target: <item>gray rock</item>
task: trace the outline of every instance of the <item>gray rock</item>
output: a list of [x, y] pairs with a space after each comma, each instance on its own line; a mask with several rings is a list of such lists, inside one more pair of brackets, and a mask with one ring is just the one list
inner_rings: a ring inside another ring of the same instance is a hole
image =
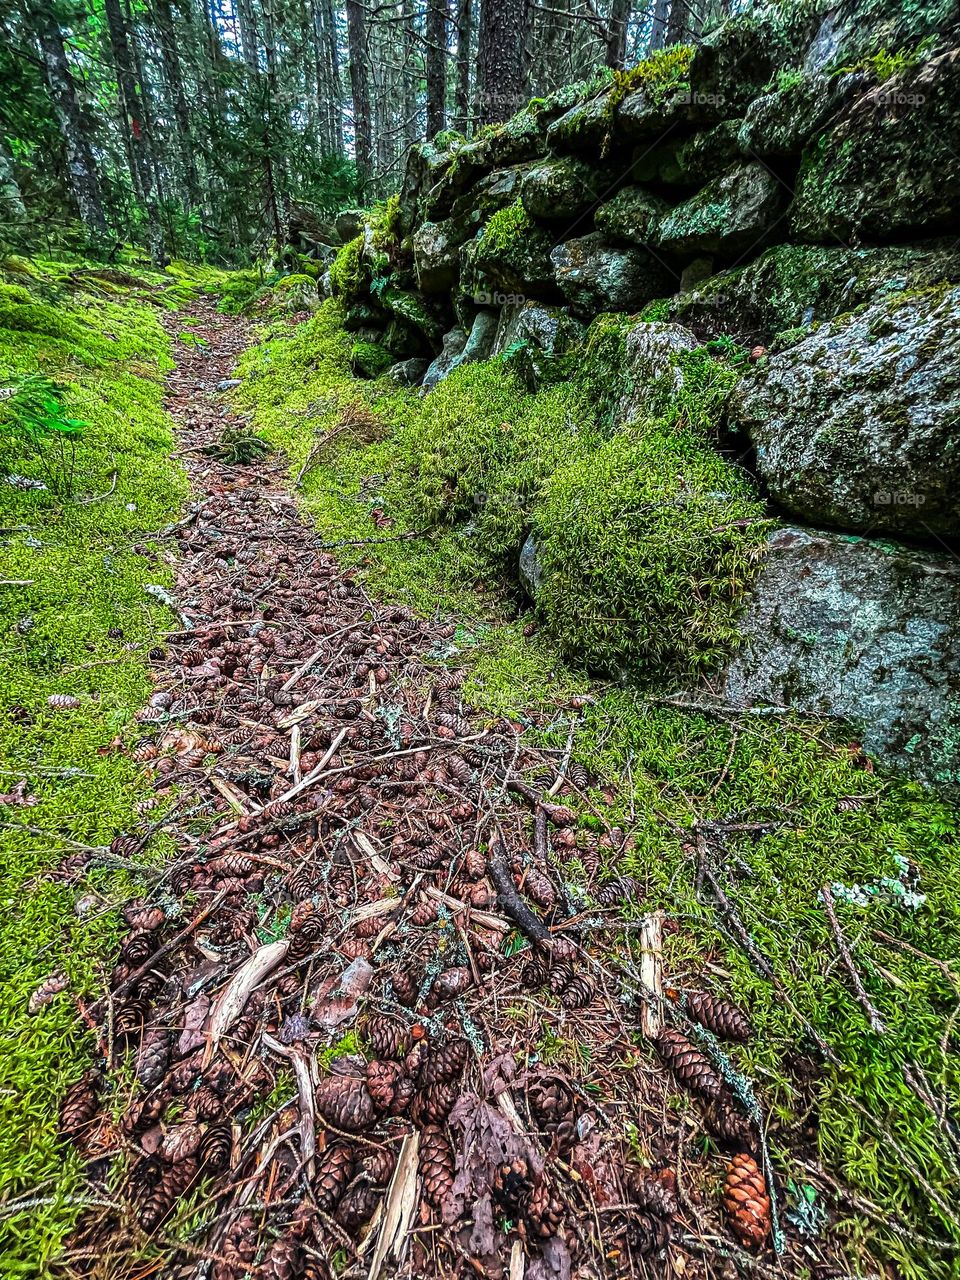
[[337, 214], [335, 221], [336, 232], [342, 241], [346, 243], [356, 238], [363, 225], [364, 213], [360, 210], [344, 210]]
[[641, 186], [632, 185], [622, 189], [610, 200], [597, 209], [595, 216], [595, 229], [613, 243], [641, 245], [646, 243], [653, 229], [657, 227], [669, 208], [664, 201]]
[[419, 385], [423, 380], [429, 367], [429, 362], [425, 359], [413, 358], [395, 364], [388, 369], [386, 376], [399, 385], [407, 387]]
[[429, 366], [424, 376], [422, 383], [424, 390], [430, 390], [452, 372], [459, 362], [468, 339], [468, 334], [461, 327], [455, 327], [443, 337], [443, 349]]
[[876, 240], [935, 234], [956, 227], [960, 193], [960, 51], [954, 49], [873, 88], [855, 101], [836, 124], [811, 147], [802, 164], [791, 214], [791, 228], [799, 239], [818, 242]]
[[449, 222], [442, 223], [424, 222], [413, 236], [414, 265], [418, 289], [422, 292], [432, 294], [446, 293], [454, 287], [459, 273], [459, 243]]
[[786, 204], [787, 192], [783, 184], [763, 165], [750, 162], [733, 167], [694, 196], [667, 213], [654, 233], [653, 243], [665, 251], [681, 254], [711, 253], [731, 257], [761, 248], [769, 236]]
[[513, 203], [519, 196], [523, 177], [527, 170], [526, 166], [516, 166], [497, 170], [481, 178], [461, 195], [454, 203], [448, 222], [458, 242], [463, 243], [485, 224], [493, 214]]
[[477, 314], [469, 335], [457, 327], [445, 336], [443, 350], [429, 367], [422, 382], [425, 391], [431, 389], [461, 366], [487, 359], [492, 353], [498, 321], [498, 313], [481, 309]]
[[726, 699], [737, 707], [764, 705], [791, 707], [805, 715], [834, 717], [852, 724], [861, 734], [864, 747], [884, 764], [924, 782], [955, 790], [960, 784], [960, 636], [955, 623], [960, 614], [960, 562], [955, 557], [796, 528], [781, 528], [770, 538], [768, 554], [741, 629], [746, 639], [726, 674]]
[[547, 141], [549, 149], [561, 153], [570, 152], [592, 156], [598, 155], [609, 132], [610, 118], [608, 94], [576, 105], [549, 125], [547, 132]]
[[606, 197], [618, 176], [617, 171], [605, 166], [599, 167], [573, 157], [562, 157], [544, 161], [531, 167], [523, 176], [520, 194], [523, 205], [529, 215], [542, 220], [569, 219], [581, 215]]
[[622, 376], [625, 388], [618, 412], [618, 420], [627, 424], [643, 414], [653, 416], [662, 411], [672, 396], [682, 389], [684, 382], [683, 372], [676, 359], [678, 353], [696, 349], [700, 344], [693, 333], [679, 325], [660, 322], [641, 323], [635, 325], [626, 336]]
[[700, 131], [677, 149], [674, 167], [676, 173], [665, 172], [664, 177], [675, 182], [698, 185], [711, 181], [741, 159], [739, 138], [741, 122], [737, 120], [727, 120], [718, 124], [711, 129]]
[[861, 532], [890, 532], [923, 537], [960, 535], [960, 292], [956, 286], [938, 294], [928, 292], [884, 299], [858, 314], [840, 317], [785, 351], [761, 363], [736, 388], [728, 406], [729, 424], [754, 442], [758, 468], [774, 500], [800, 519]]
[[592, 316], [604, 311], [636, 311], [655, 298], [672, 292], [678, 280], [658, 259], [643, 249], [621, 249], [608, 245], [598, 232], [584, 237], [567, 241], [555, 247], [551, 254], [558, 287], [572, 307], [580, 314]]
[[758, 97], [750, 104], [738, 132], [738, 143], [744, 154], [776, 156], [799, 154], [805, 145], [820, 132], [832, 116], [864, 89], [867, 78], [863, 72], [829, 76], [821, 74], [806, 76], [797, 82]]
[[542, 581], [543, 573], [540, 557], [534, 535], [530, 533], [523, 544], [520, 554], [518, 567], [520, 581], [524, 590], [532, 601], [536, 601]]
[[223, 393], [233, 389], [241, 385], [241, 379], [232, 378], [223, 380], [217, 384], [215, 390], [219, 393]]
[[562, 354], [580, 342], [585, 335], [584, 327], [561, 308], [546, 305], [533, 300], [502, 309], [492, 353], [501, 354], [514, 344], [523, 342], [550, 356]]

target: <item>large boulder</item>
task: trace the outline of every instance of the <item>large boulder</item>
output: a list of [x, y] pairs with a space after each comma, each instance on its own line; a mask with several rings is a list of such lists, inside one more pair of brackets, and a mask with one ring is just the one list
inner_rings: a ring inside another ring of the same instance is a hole
[[664, 201], [641, 186], [632, 185], [623, 188], [612, 198], [598, 208], [594, 218], [596, 230], [613, 243], [641, 245], [647, 243], [653, 230], [659, 225], [668, 208]]
[[858, 98], [839, 121], [809, 149], [804, 158], [790, 215], [793, 232], [802, 241], [890, 240], [913, 235], [930, 235], [956, 228], [960, 193], [960, 49], [954, 49], [911, 70], [892, 77]]
[[867, 751], [885, 764], [929, 783], [955, 789], [960, 785], [960, 634], [955, 623], [960, 614], [960, 562], [954, 556], [798, 528], [781, 528], [769, 538], [768, 553], [740, 628], [746, 640], [727, 671], [725, 697], [734, 707], [773, 706], [793, 709], [805, 715], [834, 717], [853, 725]]
[[797, 155], [834, 115], [867, 88], [868, 77], [862, 71], [837, 75], [813, 74], [786, 81], [782, 86], [752, 100], [738, 129], [738, 143], [744, 154], [767, 156]]
[[[516, 217], [503, 216], [461, 249], [461, 277], [464, 286], [481, 303], [487, 305], [503, 305], [532, 296], [550, 300], [558, 294], [551, 255], [554, 239], [547, 231], [530, 223], [522, 208]], [[504, 215], [513, 214], [511, 209], [503, 211]]]
[[786, 204], [787, 191], [782, 182], [764, 165], [752, 161], [735, 166], [709, 184], [694, 196], [666, 214], [654, 234], [654, 244], [667, 252], [686, 255], [709, 253], [731, 258], [759, 249], [771, 236]]
[[459, 272], [459, 247], [462, 241], [457, 239], [454, 229], [449, 221], [442, 223], [425, 222], [417, 230], [413, 238], [414, 266], [418, 288], [421, 292], [431, 294], [442, 294], [450, 291], [455, 285]]
[[473, 235], [497, 212], [514, 203], [520, 195], [522, 179], [527, 171], [527, 166], [514, 166], [493, 171], [475, 183], [454, 202], [449, 220], [460, 243], [464, 242]]
[[468, 340], [468, 333], [462, 328], [458, 326], [448, 332], [444, 337], [441, 351], [428, 367], [422, 381], [423, 390], [429, 390], [442, 381], [456, 368], [460, 361]]
[[680, 353], [696, 349], [700, 344], [693, 333], [679, 325], [661, 322], [639, 322], [626, 335], [622, 373], [624, 392], [618, 410], [618, 420], [628, 423], [642, 415], [655, 416], [663, 410], [671, 399], [684, 385], [683, 369], [677, 358]]
[[960, 288], [890, 297], [818, 329], [806, 339], [761, 363], [735, 390], [728, 405], [729, 425], [753, 441], [758, 469], [774, 500], [803, 520], [863, 532], [901, 533], [919, 537], [960, 536]]
[[572, 308], [582, 315], [593, 316], [605, 311], [637, 311], [653, 299], [669, 293], [676, 287], [677, 278], [662, 262], [644, 249], [621, 249], [607, 244], [598, 232], [559, 244], [552, 251], [551, 258], [555, 269], [557, 285]]
[[605, 167], [598, 167], [573, 157], [561, 157], [544, 161], [531, 167], [524, 175], [521, 187], [521, 199], [523, 206], [531, 217], [547, 220], [576, 218], [604, 199], [619, 176], [616, 170]]
[[477, 314], [469, 334], [457, 327], [445, 336], [441, 353], [429, 367], [423, 379], [422, 387], [426, 390], [430, 390], [461, 366], [487, 359], [491, 355], [495, 339], [498, 320], [497, 313], [487, 310], [481, 310]]
[[512, 367], [533, 391], [552, 378], [556, 378], [558, 370], [557, 361], [584, 341], [586, 331], [580, 323], [560, 307], [550, 306], [532, 300], [522, 304], [504, 307], [501, 313], [492, 354], [509, 354]]
[[599, 155], [609, 135], [612, 111], [609, 94], [605, 94], [575, 105], [548, 126], [547, 133], [548, 147], [555, 152], [580, 154], [591, 158]]

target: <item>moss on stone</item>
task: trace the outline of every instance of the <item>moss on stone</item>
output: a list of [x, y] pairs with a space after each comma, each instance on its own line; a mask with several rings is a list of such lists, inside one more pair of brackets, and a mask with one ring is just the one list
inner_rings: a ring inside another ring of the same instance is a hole
[[330, 277], [331, 289], [334, 297], [346, 301], [355, 301], [362, 295], [369, 283], [369, 276], [362, 259], [364, 244], [364, 237], [360, 234], [341, 248], [330, 268]]

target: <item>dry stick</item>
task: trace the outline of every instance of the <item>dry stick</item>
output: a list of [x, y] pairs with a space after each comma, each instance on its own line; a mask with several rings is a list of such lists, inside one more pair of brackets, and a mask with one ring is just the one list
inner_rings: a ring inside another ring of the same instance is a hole
[[498, 839], [491, 843], [487, 867], [492, 882], [497, 892], [498, 900], [502, 909], [534, 946], [549, 947], [552, 939], [549, 931], [521, 899], [513, 881], [507, 860], [505, 848]]
[[881, 1016], [867, 994], [836, 915], [834, 899], [830, 887], [825, 884], [821, 889], [819, 895], [824, 907], [825, 913], [845, 967], [850, 977], [856, 997], [867, 1017], [872, 1030], [879, 1035], [886, 1034], [886, 1028]]
[[[228, 896], [225, 891], [220, 891], [208, 906], [174, 937], [157, 949], [148, 960], [119, 984], [110, 994], [110, 999], [115, 999], [123, 994], [155, 967], [158, 961], [177, 948], [211, 916]], [[84, 1010], [89, 1017], [96, 1017], [102, 1010], [105, 1000], [99, 1000]]]
[[349, 731], [349, 727], [344, 727], [333, 740], [321, 759], [313, 770], [271, 803], [277, 805], [293, 799], [320, 777], [346, 737]]

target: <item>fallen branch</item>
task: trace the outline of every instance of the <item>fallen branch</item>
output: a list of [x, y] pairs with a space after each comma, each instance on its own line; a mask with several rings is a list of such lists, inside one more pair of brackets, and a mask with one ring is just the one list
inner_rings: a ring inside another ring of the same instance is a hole
[[881, 1016], [867, 993], [836, 915], [835, 902], [830, 887], [826, 885], [821, 888], [819, 895], [832, 933], [844, 965], [850, 978], [857, 1000], [866, 1015], [874, 1034], [883, 1035], [887, 1032]]
[[499, 842], [491, 845], [487, 866], [488, 873], [497, 893], [498, 901], [503, 911], [534, 946], [550, 947], [551, 933], [522, 900], [515, 886], [503, 846]]

